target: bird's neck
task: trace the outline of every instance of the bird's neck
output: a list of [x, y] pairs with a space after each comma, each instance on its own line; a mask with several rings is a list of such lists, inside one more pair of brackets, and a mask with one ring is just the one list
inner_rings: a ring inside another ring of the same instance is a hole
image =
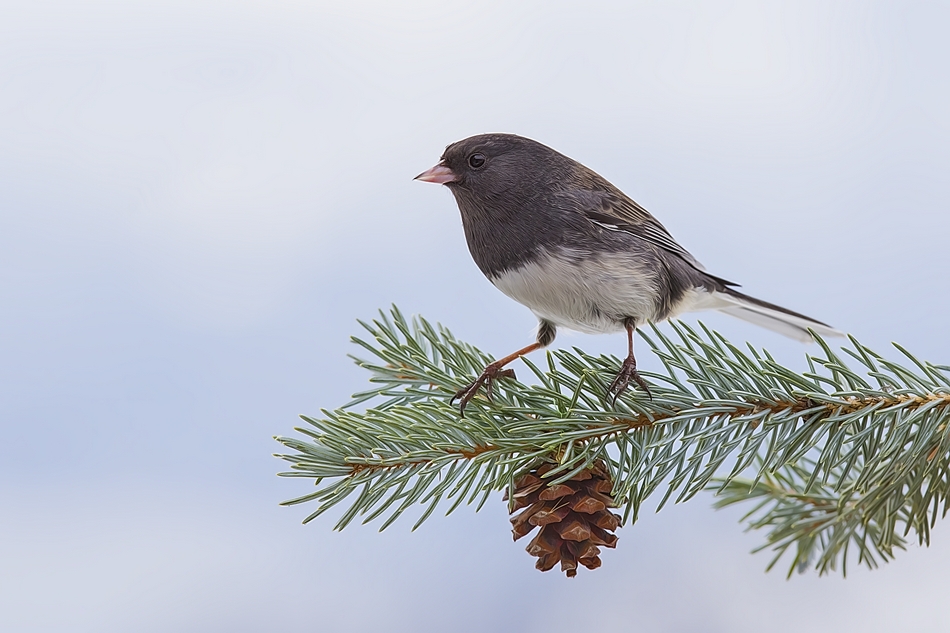
[[525, 214], [532, 205], [527, 201], [510, 200], [502, 204], [485, 205], [456, 194], [464, 230], [471, 255], [479, 268], [489, 279], [495, 278], [507, 271], [519, 268], [536, 256], [538, 252], [559, 238], [543, 218], [538, 222], [526, 222]]

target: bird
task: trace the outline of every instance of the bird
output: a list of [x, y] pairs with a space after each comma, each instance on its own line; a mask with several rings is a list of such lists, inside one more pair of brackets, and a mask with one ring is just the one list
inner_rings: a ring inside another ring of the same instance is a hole
[[437, 164], [414, 179], [444, 185], [453, 193], [459, 209], [467, 245], [477, 267], [499, 291], [529, 308], [539, 320], [535, 342], [487, 365], [477, 378], [454, 395], [463, 417], [467, 405], [484, 385], [490, 399], [494, 380], [515, 375], [506, 365], [531, 352], [552, 344], [560, 327], [591, 334], [627, 332], [627, 355], [606, 393], [615, 401], [633, 381], [652, 399], [648, 386], [638, 372], [633, 346], [636, 328], [697, 310], [717, 310], [801, 341], [813, 341], [813, 332], [821, 336], [844, 336], [839, 330], [810, 317], [739, 292], [737, 284], [709, 273], [646, 209], [593, 170], [537, 141], [513, 134], [493, 133], [472, 136], [448, 145]]

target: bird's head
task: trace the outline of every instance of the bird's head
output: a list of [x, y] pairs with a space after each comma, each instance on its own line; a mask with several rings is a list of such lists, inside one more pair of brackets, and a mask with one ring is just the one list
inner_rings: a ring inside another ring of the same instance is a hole
[[549, 147], [530, 139], [510, 134], [483, 134], [464, 139], [448, 146], [437, 165], [417, 176], [417, 180], [447, 185], [459, 197], [473, 197], [486, 200], [503, 198], [535, 186], [545, 187], [562, 180], [570, 169], [572, 161]]

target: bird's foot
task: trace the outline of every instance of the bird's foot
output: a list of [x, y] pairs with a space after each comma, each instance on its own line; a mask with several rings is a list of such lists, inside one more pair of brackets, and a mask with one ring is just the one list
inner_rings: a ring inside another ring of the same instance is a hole
[[652, 395], [647, 385], [638, 372], [635, 357], [631, 354], [623, 361], [620, 371], [608, 388], [608, 394], [612, 396], [612, 403], [616, 403], [616, 401], [619, 397], [626, 389], [632, 381], [641, 387], [652, 401]]
[[513, 369], [503, 369], [504, 365], [497, 362], [487, 365], [483, 371], [476, 380], [460, 390], [450, 399], [450, 404], [459, 399], [459, 409], [460, 413], [464, 418], [464, 411], [467, 404], [476, 394], [480, 388], [484, 385], [486, 389], [486, 395], [490, 401], [492, 399], [493, 383], [497, 378], [515, 378], [515, 373]]

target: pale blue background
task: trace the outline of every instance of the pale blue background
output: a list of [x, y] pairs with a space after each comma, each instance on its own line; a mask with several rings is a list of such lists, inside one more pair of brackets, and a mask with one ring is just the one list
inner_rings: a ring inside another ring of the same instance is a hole
[[[341, 404], [365, 379], [345, 358], [356, 321], [391, 303], [450, 325], [458, 335], [498, 355], [528, 342], [534, 319], [484, 280], [469, 258], [450, 192], [410, 180], [436, 161], [446, 143], [483, 131], [509, 131], [537, 138], [588, 164], [645, 205], [714, 273], [741, 282], [748, 292], [829, 321], [881, 350], [894, 339], [934, 362], [950, 362], [946, 324], [950, 106], [948, 9], [941, 3], [620, 3], [577, 9], [574, 3], [322, 2], [8, 2], [0, 3], [0, 631], [25, 631], [499, 631], [612, 630], [730, 632], [945, 630], [950, 545], [945, 524], [936, 526], [933, 548], [912, 549], [876, 573], [853, 569], [849, 580], [763, 573], [768, 557], [748, 555], [762, 535], [743, 534], [735, 512], [714, 513], [705, 496], [622, 529], [619, 550], [605, 554], [603, 569], [573, 579], [536, 572], [521, 543], [511, 543], [503, 503], [431, 519], [413, 535], [406, 520], [380, 535], [373, 526], [331, 532], [338, 513], [301, 527], [307, 508], [278, 508], [278, 502], [309, 489], [306, 482], [277, 479], [274, 434], [289, 434], [298, 415]], [[710, 315], [706, 320], [734, 339], [766, 346], [799, 368], [808, 348], [749, 325]], [[623, 352], [623, 336], [559, 338], [593, 351]]]

